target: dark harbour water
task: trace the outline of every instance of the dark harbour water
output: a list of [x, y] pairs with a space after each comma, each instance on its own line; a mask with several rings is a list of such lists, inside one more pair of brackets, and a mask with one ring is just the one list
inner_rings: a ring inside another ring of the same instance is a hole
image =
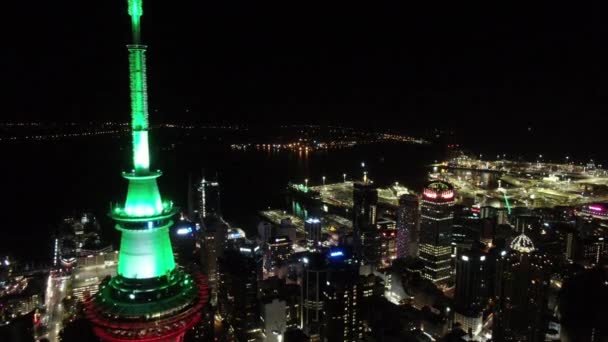
[[[254, 231], [256, 212], [267, 207], [279, 208], [286, 207], [283, 191], [288, 182], [309, 179], [309, 184], [320, 184], [322, 176], [327, 176], [327, 183], [341, 181], [343, 172], [350, 177], [361, 176], [361, 162], [365, 161], [370, 177], [380, 185], [397, 181], [406, 186], [419, 189], [426, 179], [427, 165], [440, 157], [439, 149], [432, 145], [384, 144], [359, 146], [351, 149], [305, 153], [300, 154], [286, 151], [232, 151], [224, 144], [201, 142], [191, 138], [187, 141], [173, 136], [153, 136], [155, 149], [152, 154], [152, 166], [164, 170], [159, 182], [163, 196], [171, 199], [180, 207], [187, 208], [188, 178], [192, 177], [193, 183], [200, 178], [204, 168], [206, 176], [218, 173], [222, 189], [222, 211], [228, 221], [248, 231]], [[129, 142], [127, 137], [97, 137], [72, 140], [6, 144], [0, 145], [2, 164], [0, 168], [0, 185], [4, 215], [0, 228], [3, 233], [0, 243], [0, 255], [9, 254], [25, 261], [49, 262], [51, 254], [51, 237], [61, 218], [86, 210], [93, 212], [101, 221], [105, 239], [116, 242], [116, 235], [106, 214], [110, 201], [123, 201], [127, 183], [119, 174], [129, 165]]]

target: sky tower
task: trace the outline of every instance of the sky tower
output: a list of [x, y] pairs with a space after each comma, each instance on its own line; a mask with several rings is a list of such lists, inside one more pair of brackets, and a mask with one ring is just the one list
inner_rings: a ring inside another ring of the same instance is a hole
[[174, 224], [172, 219], [177, 212], [171, 201], [163, 200], [157, 186], [157, 178], [161, 176], [161, 171], [150, 171], [146, 74], [145, 47], [141, 42], [140, 20], [143, 13], [142, 0], [128, 0], [128, 12], [131, 17], [133, 43], [127, 46], [129, 53], [133, 166], [132, 172], [124, 172], [123, 176], [128, 182], [128, 190], [124, 205], [113, 205], [110, 215], [116, 223], [116, 229], [121, 232], [121, 238], [117, 275], [101, 288], [98, 294], [87, 302], [87, 316], [94, 325], [95, 333], [104, 341], [181, 341], [186, 331], [200, 321], [203, 309], [208, 299], [207, 280], [199, 274], [191, 275], [176, 267], [168, 230]]

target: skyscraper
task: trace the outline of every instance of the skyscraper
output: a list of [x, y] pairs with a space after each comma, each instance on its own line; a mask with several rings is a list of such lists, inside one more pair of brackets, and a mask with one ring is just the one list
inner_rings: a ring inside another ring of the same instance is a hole
[[378, 192], [376, 187], [370, 180], [366, 179], [361, 182], [354, 182], [353, 187], [353, 226], [355, 233], [359, 233], [363, 231], [376, 229], [375, 227], [377, 220], [377, 214]]
[[376, 266], [380, 263], [381, 246], [380, 235], [376, 227], [377, 219], [377, 214], [378, 192], [376, 187], [370, 180], [365, 177], [363, 181], [354, 183], [353, 194], [353, 229], [356, 253], [360, 258], [363, 264]]
[[117, 275], [101, 288], [96, 296], [86, 303], [86, 316], [93, 324], [96, 335], [104, 341], [182, 341], [185, 332], [201, 320], [202, 310], [208, 299], [206, 279], [200, 275], [193, 276], [176, 267], [169, 235], [169, 228], [177, 211], [171, 201], [163, 200], [159, 191], [156, 179], [161, 176], [161, 171], [150, 171], [145, 53], [147, 47], [141, 44], [140, 33], [141, 17], [143, 13], [142, 0], [128, 0], [128, 12], [131, 17], [133, 44], [128, 46], [130, 71], [133, 153], [133, 170], [122, 174], [129, 183], [125, 204], [113, 206], [110, 216], [116, 221], [116, 229], [122, 232]]
[[328, 273], [327, 282], [323, 292], [325, 325], [323, 331], [323, 341], [342, 342], [353, 342], [361, 340], [363, 336], [362, 302], [363, 296], [363, 284], [356, 268], [349, 267], [344, 269], [333, 269]]
[[384, 229], [380, 231], [381, 233], [381, 246], [380, 250], [381, 254], [380, 258], [382, 267], [389, 267], [397, 257], [397, 233], [395, 229], [389, 230]]
[[510, 246], [510, 250], [501, 252], [501, 257], [498, 261], [497, 273], [499, 271], [495, 294], [496, 304], [494, 313], [493, 340], [498, 342], [507, 341], [524, 341], [529, 342], [544, 341], [546, 328], [548, 324], [547, 317], [547, 306], [549, 283], [549, 260], [536, 250], [531, 239], [522, 233], [513, 240]]
[[261, 259], [258, 253], [251, 247], [241, 247], [240, 250], [232, 249], [226, 250], [223, 255], [218, 259], [219, 277], [218, 304], [220, 313], [233, 330], [237, 341], [249, 341], [254, 340], [259, 333], [261, 326], [259, 319], [260, 313], [258, 299], [258, 283], [261, 266]]
[[301, 306], [302, 310], [302, 328], [311, 338], [311, 340], [319, 340], [321, 327], [323, 323], [323, 290], [326, 285], [327, 273], [327, 265], [324, 254], [318, 253], [313, 253], [303, 258], [304, 264], [302, 287], [302, 302]]
[[455, 312], [454, 317], [454, 321], [460, 323], [464, 331], [468, 333], [470, 331], [474, 337], [481, 332], [482, 324], [482, 311], [488, 294], [486, 280], [487, 266], [486, 255], [477, 248], [471, 250], [465, 251], [459, 255], [456, 261], [456, 280], [454, 300]]
[[305, 229], [307, 236], [307, 245], [310, 250], [314, 250], [319, 247], [321, 239], [321, 221], [317, 218], [309, 217], [305, 222]]
[[265, 263], [266, 261], [265, 267], [267, 271], [271, 272], [271, 271], [275, 272], [278, 270], [275, 268], [282, 266], [289, 258], [293, 252], [291, 241], [288, 237], [284, 236], [278, 236], [271, 239], [266, 246], [267, 250]]
[[407, 256], [418, 256], [419, 232], [419, 204], [417, 196], [410, 194], [404, 194], [399, 199], [399, 206], [397, 212], [397, 258], [403, 258]]
[[206, 224], [202, 230], [201, 237], [203, 241], [202, 246], [203, 271], [207, 277], [210, 291], [210, 299], [212, 304], [216, 305], [217, 295], [217, 281], [218, 277], [217, 272], [217, 260], [223, 253], [226, 244], [228, 233], [228, 226], [223, 220], [216, 220], [210, 224]]
[[451, 242], [451, 235], [453, 218], [454, 192], [452, 185], [439, 181], [433, 181], [424, 188], [422, 198], [420, 220], [420, 240], [419, 255], [425, 265], [422, 276], [432, 281], [437, 284], [444, 284], [450, 280], [452, 271], [451, 262], [451, 255], [452, 251]]
[[210, 181], [203, 177], [201, 181], [198, 189], [200, 193], [200, 200], [199, 215], [201, 222], [204, 222], [204, 219], [208, 217], [221, 217], [220, 187], [219, 183], [216, 181]]

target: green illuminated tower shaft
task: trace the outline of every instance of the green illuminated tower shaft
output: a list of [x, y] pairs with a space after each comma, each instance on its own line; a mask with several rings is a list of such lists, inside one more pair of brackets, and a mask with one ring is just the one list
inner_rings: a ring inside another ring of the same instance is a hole
[[123, 277], [133, 279], [143, 279], [159, 277], [168, 274], [175, 269], [175, 264], [169, 237], [168, 230], [172, 223], [171, 217], [175, 214], [175, 210], [170, 202], [163, 202], [158, 188], [156, 179], [161, 175], [160, 171], [150, 172], [150, 165], [148, 131], [149, 127], [148, 120], [145, 45], [141, 45], [140, 25], [143, 12], [142, 0], [128, 0], [128, 12], [131, 17], [133, 44], [128, 45], [129, 57], [131, 101], [131, 115], [133, 166], [133, 172], [122, 174], [129, 182], [128, 191], [124, 207], [117, 207], [113, 209], [112, 216], [117, 222], [116, 228], [121, 231], [121, 241], [118, 270], [118, 274]]
[[128, 12], [131, 17], [132, 24], [133, 44], [128, 46], [129, 54], [130, 79], [131, 101], [131, 122], [133, 138], [133, 160], [135, 173], [145, 174], [149, 171], [148, 120], [147, 95], [146, 68], [146, 62], [145, 58], [146, 46], [141, 44], [140, 23], [140, 18], [143, 13], [142, 0], [129, 0], [128, 6], [129, 6]]

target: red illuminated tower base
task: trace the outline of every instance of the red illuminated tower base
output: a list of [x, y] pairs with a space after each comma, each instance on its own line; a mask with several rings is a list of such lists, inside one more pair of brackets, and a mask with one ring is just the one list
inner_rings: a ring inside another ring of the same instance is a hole
[[[207, 279], [201, 275], [196, 275], [194, 279], [184, 272], [176, 271], [174, 274], [159, 280], [163, 285], [155, 281], [147, 284], [141, 282], [135, 283], [119, 276], [111, 279], [110, 283], [102, 287], [99, 294], [86, 303], [86, 311], [87, 319], [93, 323], [95, 333], [103, 342], [176, 342], [183, 341], [184, 334], [201, 320], [204, 307], [209, 299]], [[151, 285], [146, 295], [140, 291], [142, 285], [147, 287]], [[133, 298], [133, 291], [137, 291], [139, 298]], [[137, 287], [137, 290], [129, 287]]]

